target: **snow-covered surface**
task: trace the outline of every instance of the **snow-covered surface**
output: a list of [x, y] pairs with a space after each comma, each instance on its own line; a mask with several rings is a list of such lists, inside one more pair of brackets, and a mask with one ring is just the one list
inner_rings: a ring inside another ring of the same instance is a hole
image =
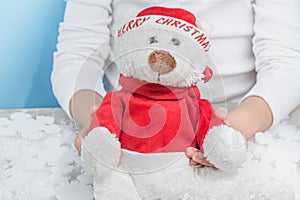
[[93, 199], [92, 177], [85, 174], [81, 164], [80, 156], [74, 148], [72, 143], [77, 133], [76, 127], [66, 116], [61, 109], [29, 109], [31, 110], [4, 111], [0, 111], [0, 200], [26, 200], [30, 199], [35, 200], [88, 200]]
[[[86, 200], [93, 199], [93, 177], [85, 173], [81, 163], [80, 157], [72, 144], [78, 130], [60, 109], [32, 109], [34, 110], [0, 111], [0, 200], [21, 200], [25, 199], [50, 200]], [[237, 175], [225, 175], [213, 169], [203, 169], [198, 177], [201, 184], [201, 189], [193, 188], [190, 192], [203, 192], [202, 198], [212, 196], [222, 196], [222, 199], [240, 199], [236, 194], [242, 194], [244, 199], [300, 199], [300, 129], [290, 125], [287, 120], [264, 133], [258, 133], [255, 138], [249, 141], [249, 158]], [[211, 193], [220, 193], [217, 195], [207, 195]], [[188, 199], [188, 193], [184, 196]]]

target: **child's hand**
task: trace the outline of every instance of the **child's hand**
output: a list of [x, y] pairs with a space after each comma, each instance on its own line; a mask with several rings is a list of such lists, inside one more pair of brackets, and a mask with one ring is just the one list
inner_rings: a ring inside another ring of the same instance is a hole
[[[188, 147], [186, 150], [185, 154], [190, 160], [190, 164], [193, 165], [201, 165], [205, 166], [214, 167], [212, 164], [207, 161], [203, 154], [199, 149], [192, 147]], [[215, 112], [216, 116], [222, 120], [224, 120], [227, 124], [226, 119], [228, 115], [228, 111], [224, 108], [219, 108], [215, 110]]]
[[201, 165], [205, 166], [214, 167], [212, 164], [207, 161], [203, 154], [199, 149], [192, 147], [188, 147], [185, 152], [186, 156], [190, 159], [190, 165]]
[[[81, 139], [85, 137], [88, 134], [89, 124], [88, 122], [86, 125], [84, 125], [80, 132], [78, 134], [74, 142], [74, 144], [76, 148], [80, 153], [81, 151]], [[97, 107], [93, 107], [95, 108], [92, 108], [90, 112], [90, 115], [92, 118], [97, 110]]]
[[[90, 124], [90, 122], [88, 122], [88, 123], [84, 125], [80, 132], [78, 134], [74, 142], [74, 144], [76, 148], [80, 153], [81, 151], [81, 139], [85, 137], [88, 133], [89, 128]], [[89, 116], [90, 114], [90, 118], [92, 118], [97, 110], [98, 109], [97, 107], [93, 107], [90, 111]]]
[[70, 104], [70, 112], [73, 119], [79, 124], [83, 127], [76, 138], [74, 142], [75, 147], [79, 152], [81, 149], [81, 139], [87, 135], [90, 124], [91, 121], [94, 115], [94, 114], [101, 103], [103, 98], [100, 95], [93, 91], [89, 90], [82, 90], [73, 95]]

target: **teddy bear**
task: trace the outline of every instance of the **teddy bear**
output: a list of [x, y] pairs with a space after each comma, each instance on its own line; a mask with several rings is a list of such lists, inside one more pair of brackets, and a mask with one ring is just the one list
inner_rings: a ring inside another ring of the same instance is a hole
[[246, 155], [245, 139], [240, 132], [228, 126], [214, 114], [213, 108], [209, 101], [201, 98], [201, 92], [197, 85], [201, 81], [205, 83], [211, 79], [214, 73], [213, 69], [207, 64], [209, 59], [207, 54], [210, 48], [211, 42], [203, 30], [198, 25], [194, 14], [184, 9], [153, 6], [140, 11], [135, 18], [129, 20], [120, 26], [114, 37], [113, 53], [115, 63], [119, 66], [120, 72], [119, 84], [121, 89], [106, 94], [90, 125], [89, 133], [82, 141], [81, 155], [86, 167], [95, 174], [94, 189], [96, 199], [174, 199], [186, 193], [186, 189], [191, 182], [196, 181], [193, 169], [188, 163], [188, 159], [184, 155], [185, 149], [190, 146], [199, 148], [210, 163], [220, 170], [228, 172], [235, 171], [245, 161]]

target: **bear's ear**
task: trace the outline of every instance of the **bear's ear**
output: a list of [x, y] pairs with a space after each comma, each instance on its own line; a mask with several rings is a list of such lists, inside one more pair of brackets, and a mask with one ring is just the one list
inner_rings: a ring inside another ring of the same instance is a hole
[[214, 28], [215, 27], [207, 23], [202, 21], [203, 22], [196, 21], [197, 27], [203, 31], [204, 31], [208, 38], [209, 37], [210, 37], [213, 31]]
[[203, 76], [202, 81], [203, 79], [204, 83], [208, 82], [212, 77], [213, 76], [213, 72], [211, 68], [207, 66], [206, 66], [203, 72], [202, 71]]

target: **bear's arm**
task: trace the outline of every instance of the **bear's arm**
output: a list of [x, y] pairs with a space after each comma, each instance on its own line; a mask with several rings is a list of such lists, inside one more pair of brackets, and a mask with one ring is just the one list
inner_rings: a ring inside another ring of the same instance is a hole
[[121, 96], [119, 92], [109, 92], [111, 93], [107, 93], [101, 105], [96, 112], [90, 125], [89, 132], [96, 127], [102, 126], [103, 127], [107, 128], [111, 133], [116, 135], [117, 138], [119, 138], [121, 133], [122, 127], [122, 121], [124, 109], [124, 105], [123, 105]]
[[[215, 113], [213, 108], [211, 104], [208, 100], [199, 98], [198, 101], [200, 112], [200, 114], [197, 126], [196, 137], [197, 142], [196, 147], [201, 148], [202, 148], [203, 142], [205, 137], [207, 133], [211, 128], [215, 126], [224, 125], [225, 123], [223, 120], [219, 119]], [[204, 150], [202, 149], [201, 149], [202, 151]]]

